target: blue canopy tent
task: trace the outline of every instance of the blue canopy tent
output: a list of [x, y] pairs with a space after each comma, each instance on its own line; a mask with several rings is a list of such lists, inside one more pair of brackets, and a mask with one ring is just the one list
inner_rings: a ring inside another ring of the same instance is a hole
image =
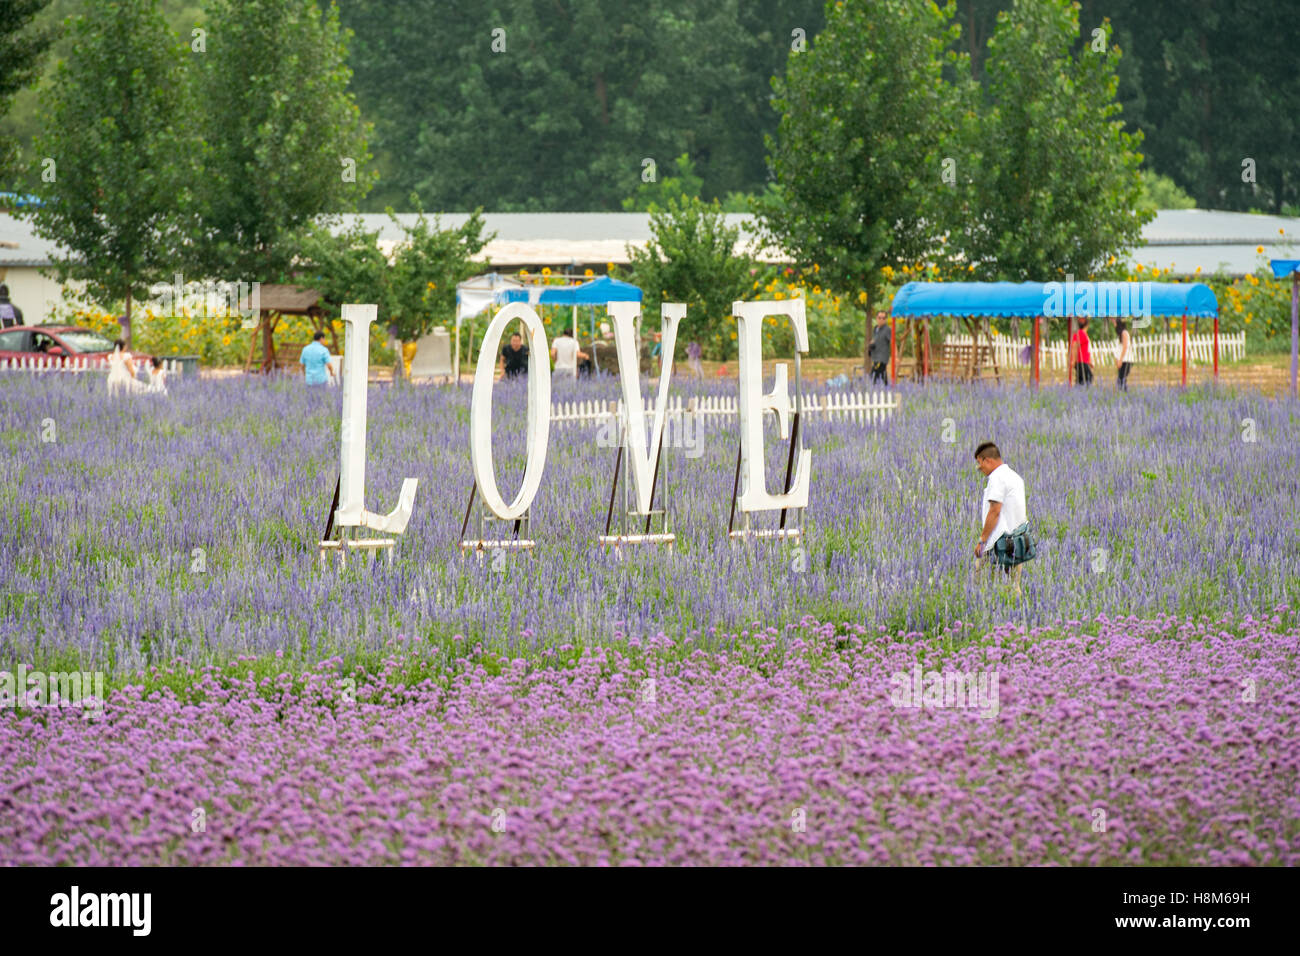
[[1281, 279], [1289, 275], [1292, 280], [1291, 315], [1291, 398], [1300, 397], [1298, 377], [1298, 367], [1300, 367], [1300, 260], [1271, 260], [1270, 264], [1275, 277]]
[[577, 306], [591, 306], [590, 336], [594, 340], [596, 336], [595, 307], [615, 301], [627, 301], [642, 302], [643, 291], [635, 285], [606, 276], [601, 276], [590, 281], [571, 286], [533, 287], [505, 290], [498, 299], [501, 303], [520, 302], [545, 305], [571, 306], [573, 310], [573, 328], [577, 332]]
[[[1136, 318], [1181, 316], [1183, 320], [1183, 384], [1187, 379], [1187, 317], [1214, 319], [1214, 375], [1218, 374], [1218, 302], [1212, 290], [1202, 283], [1102, 282], [1068, 282], [980, 283], [962, 282], [950, 283], [910, 282], [897, 291], [891, 306], [891, 316], [922, 320], [935, 316], [957, 316], [968, 320], [998, 317], [1033, 318], [1033, 381], [1039, 382], [1040, 319], [1058, 317], [1071, 319], [1071, 333], [1075, 316]], [[928, 346], [921, 374], [929, 374]]]

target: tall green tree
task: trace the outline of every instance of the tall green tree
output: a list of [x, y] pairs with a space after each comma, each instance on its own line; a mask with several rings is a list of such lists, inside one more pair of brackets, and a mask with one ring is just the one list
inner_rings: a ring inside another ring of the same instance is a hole
[[204, 108], [201, 142], [202, 175], [199, 179], [192, 266], [205, 277], [230, 281], [273, 281], [288, 271], [296, 246], [295, 236], [314, 216], [351, 210], [372, 183], [364, 124], [348, 87], [351, 72], [346, 63], [346, 37], [333, 4], [323, 10], [312, 0], [210, 0], [205, 51], [192, 53], [198, 94]]
[[1139, 173], [1141, 134], [1125, 133], [1117, 98], [1119, 47], [1111, 43], [1109, 22], [1081, 40], [1076, 5], [1066, 0], [1018, 0], [1000, 15], [985, 60], [989, 78], [980, 122], [968, 125], [965, 148], [959, 151], [948, 247], [960, 255], [971, 278], [981, 280], [1051, 280], [1062, 274], [1085, 276], [1105, 269], [1111, 259], [1140, 243], [1141, 227], [1154, 213], [1139, 206], [1144, 191]]
[[178, 229], [188, 196], [186, 154], [179, 132], [191, 125], [190, 103], [183, 80], [182, 49], [159, 13], [157, 0], [87, 0], [85, 12], [68, 26], [73, 41], [68, 58], [60, 64], [42, 105], [49, 118], [47, 131], [36, 143], [36, 155], [44, 157], [38, 193], [44, 205], [29, 211], [37, 234], [66, 250], [54, 260], [59, 281], [83, 280], [91, 296], [102, 301], [125, 300], [124, 333], [129, 342], [132, 300], [177, 265]]
[[[42, 61], [54, 38], [51, 30], [34, 28], [33, 22], [51, 0], [0, 0], [0, 118], [6, 114], [16, 93], [33, 83], [38, 78]], [[16, 145], [5, 138], [0, 138], [0, 183], [4, 182], [11, 171]]]
[[[404, 234], [388, 256], [379, 248], [379, 230], [367, 230], [359, 218], [343, 229], [338, 220], [314, 224], [306, 230], [297, 248], [299, 277], [316, 289], [336, 316], [343, 303], [354, 302], [376, 303], [380, 319], [398, 340], [413, 341], [425, 335], [436, 323], [454, 321], [457, 283], [479, 272], [479, 266], [473, 259], [493, 236], [483, 234], [484, 223], [480, 211], [473, 212], [461, 226], [443, 229], [438, 216], [431, 223], [421, 210], [410, 225], [398, 219], [391, 208], [386, 212]], [[404, 368], [399, 348], [396, 368]], [[411, 197], [411, 204], [419, 208], [418, 198]]]
[[[849, 1], [828, 6], [827, 26], [807, 51], [790, 53], [785, 78], [774, 80], [775, 105], [781, 115], [776, 135], [768, 140], [771, 166], [781, 189], [779, 202], [767, 202], [761, 211], [770, 236], [800, 263], [819, 266], [824, 280], [844, 291], [861, 290], [867, 294], [863, 365], [867, 365], [872, 306], [882, 287], [881, 269], [917, 263], [937, 247], [943, 207], [945, 162], [970, 81], [963, 55], [954, 49], [957, 36], [953, 4], [941, 8], [928, 0], [887, 0], [871, 3]], [[945, 64], [956, 77], [951, 83], [943, 81]]]
[[732, 302], [744, 298], [750, 286], [752, 261], [748, 257], [735, 255], [734, 249], [740, 238], [740, 228], [728, 226], [717, 200], [707, 203], [696, 197], [669, 197], [665, 207], [650, 213], [651, 242], [645, 248], [630, 248], [632, 280], [644, 290], [643, 322], [657, 329], [660, 304], [664, 301], [686, 302], [688, 308], [677, 338], [682, 344], [697, 340], [711, 357], [725, 358], [735, 354], [729, 334], [735, 323], [731, 318]]

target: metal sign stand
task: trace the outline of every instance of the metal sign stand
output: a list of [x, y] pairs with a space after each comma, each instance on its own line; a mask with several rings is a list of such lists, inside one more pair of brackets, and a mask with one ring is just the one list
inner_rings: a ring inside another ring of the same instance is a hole
[[[613, 547], [616, 556], [621, 557], [623, 545], [663, 544], [672, 549], [676, 535], [670, 532], [667, 501], [668, 461], [665, 457], [663, 437], [661, 432], [650, 497], [652, 510], [643, 516], [636, 511], [633, 498], [634, 490], [629, 473], [631, 469], [622, 467], [625, 456], [630, 459], [631, 434], [627, 426], [627, 415], [611, 402], [611, 413], [620, 416], [618, 425], [620, 437], [611, 487], [604, 534], [599, 536], [600, 545]], [[619, 517], [619, 529], [617, 534], [612, 533], [615, 501], [621, 480], [623, 502]], [[665, 431], [675, 413], [677, 418], [679, 433], [681, 428], [680, 415], [670, 409], [665, 411]], [[643, 517], [644, 523], [639, 533], [631, 523]], [[656, 516], [660, 519], [658, 531], [652, 531], [653, 520]], [[659, 508], [654, 508], [655, 492], [659, 491]], [[659, 480], [661, 467], [664, 473], [662, 485]]]
[[[476, 482], [472, 484], [459, 541], [460, 551], [477, 553], [503, 551], [527, 551], [533, 549], [536, 543], [531, 537], [531, 507], [518, 519], [500, 519], [485, 506], [474, 508], [477, 489]], [[489, 525], [504, 521], [512, 525], [509, 539], [499, 534], [488, 538]], [[475, 519], [475, 536], [467, 539], [471, 517]]]
[[[728, 528], [728, 538], [732, 543], [743, 540], [766, 539], [801, 540], [804, 528], [804, 508], [781, 508], [778, 528], [753, 528], [751, 513], [742, 511], [742, 526], [738, 529], [734, 528], [737, 501], [740, 493], [743, 458], [743, 441], [739, 441]], [[794, 375], [795, 409], [792, 418], [790, 444], [783, 493], [788, 493], [792, 490], [794, 464], [797, 456], [803, 449], [803, 435], [800, 427], [803, 409], [800, 354], [796, 350]], [[787, 518], [789, 512], [793, 512], [792, 521]]]
[[341, 476], [336, 482], [336, 486], [327, 517], [324, 533], [318, 544], [318, 552], [321, 564], [325, 564], [328, 553], [335, 552], [339, 555], [339, 568], [345, 568], [348, 554], [354, 551], [362, 551], [372, 556], [379, 551], [384, 551], [387, 556], [388, 564], [392, 566], [394, 546], [396, 542], [394, 538], [355, 538], [355, 528], [349, 527], [336, 528], [334, 522], [336, 511], [338, 507], [341, 487]]

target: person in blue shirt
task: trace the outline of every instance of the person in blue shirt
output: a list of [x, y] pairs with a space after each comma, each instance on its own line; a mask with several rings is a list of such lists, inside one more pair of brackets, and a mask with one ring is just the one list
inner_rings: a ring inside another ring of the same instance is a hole
[[312, 343], [303, 349], [300, 356], [300, 361], [304, 368], [306, 385], [326, 385], [330, 379], [335, 377], [335, 372], [330, 362], [331, 356], [327, 347], [322, 344], [324, 333], [317, 331], [313, 337]]

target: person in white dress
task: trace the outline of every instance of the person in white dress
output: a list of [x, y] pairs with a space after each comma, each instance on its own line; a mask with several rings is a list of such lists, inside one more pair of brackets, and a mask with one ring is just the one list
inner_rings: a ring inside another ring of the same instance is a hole
[[150, 370], [150, 380], [147, 391], [151, 393], [167, 395], [166, 378], [166, 372], [161, 358], [156, 356], [151, 359]]
[[126, 350], [124, 341], [119, 338], [114, 343], [115, 347], [108, 360], [109, 370], [107, 385], [110, 396], [120, 392], [133, 393], [146, 391], [146, 386], [136, 379], [136, 371], [132, 354]]

